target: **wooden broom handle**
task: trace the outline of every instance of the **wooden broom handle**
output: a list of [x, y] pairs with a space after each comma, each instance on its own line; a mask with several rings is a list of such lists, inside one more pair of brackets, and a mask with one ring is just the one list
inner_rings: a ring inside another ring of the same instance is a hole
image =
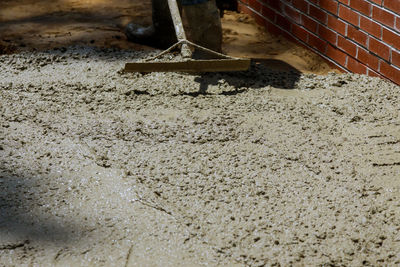
[[[176, 0], [168, 0], [168, 3], [175, 30], [177, 39], [178, 39], [178, 42], [187, 40], [182, 21], [178, 5]], [[184, 58], [191, 58], [192, 54], [192, 53], [187, 43], [183, 43], [181, 47], [181, 53]]]

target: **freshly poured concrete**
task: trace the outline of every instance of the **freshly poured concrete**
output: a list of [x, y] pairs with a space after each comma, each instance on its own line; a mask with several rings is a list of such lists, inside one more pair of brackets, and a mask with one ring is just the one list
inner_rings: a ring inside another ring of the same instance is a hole
[[125, 52], [87, 48], [70, 48], [66, 52], [56, 51], [0, 56], [0, 259], [0, 266], [244, 266], [393, 265], [400, 265], [400, 88], [382, 80], [355, 75], [330, 74], [326, 76], [302, 75], [294, 71], [278, 72], [259, 64], [246, 73], [190, 75], [173, 73], [125, 74], [121, 71], [125, 62], [147, 56], [145, 52]]

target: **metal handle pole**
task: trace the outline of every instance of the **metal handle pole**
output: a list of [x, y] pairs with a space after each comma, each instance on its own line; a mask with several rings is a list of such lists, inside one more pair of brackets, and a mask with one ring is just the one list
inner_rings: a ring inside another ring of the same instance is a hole
[[[174, 26], [176, 34], [178, 41], [182, 41], [187, 39], [186, 36], [183, 25], [179, 10], [179, 8], [176, 0], [168, 0], [168, 3], [170, 11]], [[193, 55], [189, 47], [186, 43], [183, 43], [181, 49], [181, 53], [184, 58], [189, 58]]]

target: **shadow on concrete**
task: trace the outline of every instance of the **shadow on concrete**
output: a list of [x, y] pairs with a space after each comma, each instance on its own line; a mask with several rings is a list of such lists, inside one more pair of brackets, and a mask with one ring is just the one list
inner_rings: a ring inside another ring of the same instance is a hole
[[4, 170], [4, 166], [0, 166], [0, 185], [1, 189], [0, 194], [0, 249], [12, 249], [25, 246], [32, 241], [54, 244], [60, 243], [65, 244], [79, 239], [79, 232], [81, 232], [81, 227], [71, 222], [72, 218], [65, 218], [57, 217], [57, 215], [49, 212], [56, 203], [47, 203], [43, 197], [45, 195], [57, 194], [51, 187], [46, 188], [40, 185], [41, 177], [26, 177]]
[[269, 86], [276, 88], [289, 90], [294, 89], [296, 84], [301, 76], [301, 72], [292, 66], [283, 61], [272, 59], [252, 59], [252, 61], [250, 69], [246, 71], [234, 72], [204, 73], [195, 80], [200, 84], [198, 92], [183, 93], [187, 95], [195, 97], [201, 95], [206, 95], [209, 85], [218, 85], [223, 81], [232, 86], [237, 90], [231, 91], [223, 91], [220, 95], [234, 95], [246, 92], [249, 89], [257, 89]]

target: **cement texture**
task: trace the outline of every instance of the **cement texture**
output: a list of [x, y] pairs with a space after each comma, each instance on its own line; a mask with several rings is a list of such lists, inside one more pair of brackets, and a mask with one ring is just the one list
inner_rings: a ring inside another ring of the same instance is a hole
[[125, 62], [146, 57], [153, 53], [74, 47], [66, 49], [0, 56], [0, 266], [315, 266], [395, 266], [400, 264], [400, 87], [379, 79], [356, 75], [331, 73], [325, 76], [275, 71], [261, 64], [254, 64], [249, 72], [194, 75], [178, 73], [126, 74], [121, 71]]

